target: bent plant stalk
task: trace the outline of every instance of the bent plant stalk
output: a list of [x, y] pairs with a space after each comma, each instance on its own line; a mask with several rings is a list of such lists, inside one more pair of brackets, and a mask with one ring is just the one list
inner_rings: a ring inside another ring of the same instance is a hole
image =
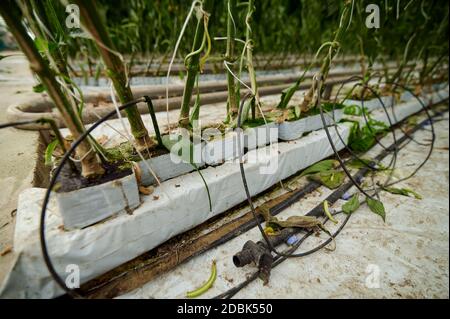
[[[121, 103], [123, 104], [135, 100], [128, 82], [124, 65], [121, 59], [118, 55], [98, 12], [94, 2], [85, 0], [76, 0], [74, 1], [79, 7], [83, 25], [84, 25], [94, 39], [103, 61], [106, 67], [108, 76], [111, 80]], [[138, 150], [144, 150], [152, 147], [155, 145], [154, 141], [150, 138], [142, 120], [141, 116], [136, 105], [127, 108], [125, 111], [130, 125], [132, 134], [135, 139]]]
[[[227, 0], [227, 37], [225, 58], [225, 62], [232, 71], [232, 66], [235, 60], [234, 56], [235, 38], [235, 27], [233, 23], [233, 18], [235, 12], [236, 4], [236, 0]], [[227, 88], [228, 92], [227, 109], [227, 118], [226, 122], [232, 122], [237, 117], [238, 111], [238, 97], [236, 93], [236, 85], [235, 80], [233, 74], [229, 71], [227, 71]]]
[[[328, 54], [324, 58], [321, 66], [320, 73], [322, 76], [322, 81], [326, 80], [330, 69], [331, 63], [339, 50], [340, 44], [341, 39], [344, 32], [344, 28], [347, 26], [350, 13], [349, 9], [350, 9], [351, 2], [346, 2], [341, 17], [339, 26], [335, 34], [334, 38], [329, 47]], [[302, 112], [305, 112], [315, 106], [318, 97], [314, 95], [315, 87], [311, 86], [304, 98], [303, 102], [299, 105]], [[322, 85], [322, 90], [324, 87]], [[322, 92], [318, 93], [321, 94]]]
[[[38, 75], [42, 83], [61, 114], [66, 125], [75, 139], [81, 136], [84, 132], [84, 128], [75, 111], [72, 107], [66, 95], [64, 94], [56, 80], [55, 75], [41, 56], [20, 20], [19, 15], [19, 9], [14, 2], [10, 0], [1, 2], [0, 7], [0, 12], [9, 28], [23, 52], [27, 57], [30, 63], [31, 70]], [[103, 174], [104, 170], [94, 149], [87, 140], [81, 142], [77, 149], [77, 154], [81, 160], [82, 175], [87, 178], [95, 177]]]
[[[181, 108], [178, 123], [180, 128], [190, 129], [190, 107], [193, 91], [196, 81], [197, 76], [201, 70], [200, 55], [204, 48], [206, 43], [209, 42], [209, 37], [207, 29], [209, 16], [204, 10], [198, 17], [198, 19], [195, 33], [191, 52], [186, 56], [185, 61], [186, 70], [187, 74], [183, 94]], [[202, 3], [202, 11], [208, 3], [208, 1], [204, 0]]]
[[252, 119], [255, 119], [256, 112], [255, 107], [255, 103], [259, 105], [259, 97], [255, 71], [253, 63], [253, 44], [251, 24], [252, 18], [253, 13], [255, 10], [254, 0], [248, 0], [248, 9], [247, 14], [245, 19], [246, 27], [246, 43], [247, 49], [246, 47], [247, 59], [247, 67], [249, 75], [252, 92], [254, 93], [254, 97], [251, 102]]

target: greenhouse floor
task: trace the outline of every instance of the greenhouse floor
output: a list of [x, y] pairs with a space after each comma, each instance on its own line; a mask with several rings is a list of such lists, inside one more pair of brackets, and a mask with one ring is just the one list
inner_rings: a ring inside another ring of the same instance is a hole
[[[4, 155], [0, 157], [0, 278], [1, 283], [6, 275], [6, 271], [13, 260], [13, 254], [8, 252], [13, 244], [14, 218], [18, 195], [24, 189], [32, 186], [37, 155], [36, 151], [38, 143], [38, 131], [31, 131], [19, 130], [12, 128], [6, 128], [1, 131], [0, 138], [0, 153]], [[5, 52], [5, 55], [12, 54], [17, 54], [21, 55], [2, 59], [0, 63], [0, 123], [7, 123], [6, 112], [7, 107], [13, 103], [17, 103], [33, 94], [32, 89], [34, 81], [28, 66], [28, 62], [21, 52]]]
[[[262, 281], [257, 279], [237, 294], [234, 298], [449, 298], [449, 196], [449, 143], [448, 134], [449, 130], [448, 111], [444, 116], [445, 120], [435, 123], [436, 143], [432, 156], [425, 166], [412, 178], [396, 186], [411, 188], [422, 196], [422, 200], [382, 192], [381, 197], [386, 209], [386, 224], [364, 205], [355, 212], [340, 235], [336, 239], [336, 249], [332, 251], [322, 250], [306, 257], [286, 260], [272, 271], [269, 284], [265, 287]], [[217, 262], [217, 278], [212, 288], [205, 293], [201, 298], [211, 298], [239, 284], [257, 269], [252, 265], [237, 269], [232, 262], [232, 256], [239, 251], [247, 240], [259, 241], [261, 236], [257, 227], [228, 242], [180, 265], [167, 273], [120, 298], [184, 298], [187, 292], [201, 286], [209, 277], [212, 261]], [[412, 142], [399, 152], [399, 163], [394, 173], [394, 178], [406, 177], [423, 159], [429, 149]], [[327, 189], [321, 188], [281, 213], [280, 218], [301, 214], [313, 208], [331, 192]], [[300, 252], [315, 246], [327, 237], [323, 234], [318, 238], [314, 237], [307, 240]], [[417, 141], [425, 143], [430, 141], [431, 132], [421, 130], [414, 135]], [[392, 138], [388, 136], [382, 140], [384, 145], [390, 145]], [[376, 147], [369, 152], [375, 156], [382, 148]], [[340, 224], [327, 226], [332, 233]], [[384, 162], [389, 163], [389, 156]], [[342, 223], [343, 215], [338, 220]], [[426, 117], [420, 116], [419, 121]]]

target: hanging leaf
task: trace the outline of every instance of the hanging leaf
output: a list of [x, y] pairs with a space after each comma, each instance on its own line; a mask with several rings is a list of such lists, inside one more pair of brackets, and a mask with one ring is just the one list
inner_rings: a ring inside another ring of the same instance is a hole
[[56, 139], [49, 143], [45, 151], [44, 159], [45, 161], [45, 165], [50, 166], [52, 165], [52, 155], [55, 149], [58, 144], [58, 140]]
[[358, 209], [360, 205], [359, 198], [358, 194], [354, 194], [343, 206], [342, 204], [342, 211], [346, 214], [350, 214], [357, 210]]
[[200, 110], [200, 96], [201, 95], [197, 94], [194, 105], [193, 104], [192, 112], [190, 116], [190, 122], [192, 127], [195, 128], [195, 127], [193, 126], [198, 125], [199, 114]]
[[388, 192], [392, 194], [401, 195], [410, 197], [410, 195], [417, 199], [422, 199], [422, 196], [416, 192], [410, 189], [406, 188], [402, 188], [386, 187], [382, 187], [383, 190]]
[[300, 175], [300, 177], [311, 174], [321, 172], [327, 171], [332, 169], [338, 167], [339, 163], [338, 161], [333, 159], [328, 159], [330, 160], [324, 160], [316, 163], [312, 165], [303, 171]]
[[385, 223], [385, 219], [386, 215], [384, 206], [382, 202], [376, 199], [372, 199], [368, 197], [365, 199], [367, 200], [367, 204], [371, 211], [378, 215], [382, 217], [382, 218]]
[[270, 217], [269, 221], [267, 221], [267, 226], [273, 228], [271, 229], [286, 228], [294, 227], [297, 228], [305, 228], [322, 227], [322, 222], [314, 216], [291, 216], [284, 220], [279, 220], [275, 217]]
[[282, 91], [280, 101], [278, 105], [277, 106], [278, 109], [285, 109], [291, 98], [297, 89], [298, 87], [297, 83], [294, 83], [294, 84], [287, 88]]
[[50, 42], [42, 38], [37, 38], [36, 37], [35, 42], [36, 47], [41, 54], [46, 53], [47, 51], [51, 53], [58, 49], [58, 44], [55, 43], [50, 41]]
[[33, 91], [36, 93], [41, 93], [45, 91], [45, 88], [43, 84], [41, 83], [38, 84], [34, 86], [33, 87]]
[[308, 176], [308, 178], [314, 181], [316, 181], [320, 183], [330, 189], [335, 189], [340, 186], [344, 182], [346, 174], [342, 171], [338, 171], [332, 170], [330, 171], [322, 172], [311, 175]]
[[301, 114], [301, 109], [299, 105], [296, 105], [294, 108], [294, 113], [296, 118], [299, 119]]

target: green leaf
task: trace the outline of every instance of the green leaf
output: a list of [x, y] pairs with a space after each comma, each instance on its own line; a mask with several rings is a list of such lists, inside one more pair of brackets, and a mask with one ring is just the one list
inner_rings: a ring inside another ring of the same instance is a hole
[[36, 37], [35, 42], [36, 47], [41, 54], [46, 52], [49, 51], [49, 52], [53, 52], [58, 49], [58, 45], [54, 42], [50, 42], [42, 38], [37, 38]]
[[375, 161], [373, 159], [357, 158], [346, 164], [350, 167], [355, 169], [359, 169], [367, 167], [374, 167], [379, 170], [387, 170], [387, 167], [386, 167], [380, 163], [371, 166], [370, 163], [375, 163]]
[[340, 163], [336, 160], [330, 159], [328, 160], [324, 160], [316, 163], [312, 165], [303, 171], [300, 175], [300, 177], [311, 174], [316, 173], [327, 171], [337, 167]]
[[344, 109], [344, 114], [349, 115], [358, 115], [358, 116], [362, 114], [361, 109], [358, 105], [346, 105]]
[[301, 114], [301, 109], [299, 105], [296, 105], [294, 108], [294, 113], [296, 118], [299, 119]]
[[414, 191], [410, 189], [406, 188], [402, 188], [386, 187], [382, 187], [383, 190], [388, 192], [392, 194], [407, 196], [409, 197], [411, 195], [417, 199], [422, 199], [422, 196]]
[[37, 37], [39, 38], [36, 38], [34, 42], [35, 42], [36, 47], [40, 53], [46, 52], [46, 51], [48, 47], [48, 43], [45, 39], [41, 38]]
[[298, 88], [298, 84], [296, 83], [294, 83], [294, 84], [287, 88], [283, 90], [281, 96], [279, 104], [277, 106], [278, 109], [285, 109], [287, 106], [293, 95]]
[[358, 209], [360, 205], [359, 198], [358, 194], [354, 194], [343, 206], [342, 204], [342, 211], [346, 214], [350, 214], [357, 210]]
[[371, 211], [378, 215], [382, 217], [383, 221], [385, 222], [386, 213], [385, 210], [384, 206], [382, 202], [376, 199], [372, 199], [368, 197], [365, 199], [367, 200], [367, 204]]
[[320, 183], [330, 189], [335, 189], [341, 185], [344, 181], [346, 176], [344, 172], [340, 171], [330, 170], [331, 171], [321, 172], [308, 176], [309, 179], [316, 181]]
[[44, 160], [45, 158], [45, 165], [50, 166], [52, 165], [52, 155], [55, 149], [58, 144], [58, 140], [56, 139], [49, 143], [45, 151]]
[[43, 84], [41, 83], [38, 84], [34, 86], [33, 87], [33, 91], [36, 93], [41, 93], [45, 91], [45, 88]]

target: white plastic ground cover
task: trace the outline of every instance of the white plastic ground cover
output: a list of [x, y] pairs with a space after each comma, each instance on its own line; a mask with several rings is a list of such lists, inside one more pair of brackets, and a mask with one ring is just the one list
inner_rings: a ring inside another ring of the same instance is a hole
[[[211, 195], [212, 207], [210, 212], [207, 192], [200, 176], [194, 172], [163, 182], [152, 195], [141, 197], [143, 202], [131, 215], [123, 214], [87, 228], [70, 231], [61, 230], [62, 221], [55, 200], [50, 201], [47, 223], [47, 240], [50, 254], [56, 268], [63, 278], [67, 278], [66, 267], [78, 267], [82, 283], [134, 258], [175, 236], [246, 200], [238, 163], [231, 161], [217, 167], [208, 167], [202, 171]], [[43, 262], [38, 236], [39, 222], [39, 214], [45, 189], [32, 188], [26, 190], [20, 195], [15, 228], [14, 246], [15, 262], [2, 287], [0, 296], [4, 298], [49, 298], [61, 295], [62, 291], [53, 280]], [[245, 170], [251, 195], [258, 194], [285, 178], [332, 154], [332, 150], [324, 130], [313, 132], [300, 140], [276, 144], [250, 151], [245, 156]], [[349, 124], [339, 124], [338, 129], [344, 141], [348, 138], [350, 128]], [[344, 148], [333, 128], [331, 134], [338, 149]]]
[[[50, 255], [58, 271], [64, 278], [73, 273], [73, 269], [79, 269], [81, 283], [93, 278], [138, 256], [171, 238], [244, 201], [245, 197], [238, 165], [232, 162], [228, 162], [223, 165], [204, 169], [202, 173], [209, 186], [212, 203], [212, 210], [210, 210], [207, 192], [199, 175], [194, 172], [163, 182], [152, 195], [141, 198], [143, 202], [131, 215], [123, 214], [87, 228], [70, 231], [65, 231], [61, 228], [62, 220], [54, 198], [49, 203], [47, 223], [47, 239]], [[46, 189], [31, 188], [24, 191], [19, 197], [15, 229], [13, 253], [16, 259], [0, 289], [0, 298], [49, 298], [61, 295], [62, 291], [53, 280], [43, 262], [39, 242], [39, 214]], [[245, 170], [251, 194], [258, 194], [281, 180], [318, 161], [332, 154], [331, 148], [323, 128], [295, 141], [279, 143], [266, 147], [250, 151], [245, 156]], [[416, 104], [406, 103], [396, 106], [398, 117], [415, 113], [418, 109]], [[348, 140], [350, 128], [349, 123], [340, 123], [338, 128], [343, 139]], [[435, 101], [448, 97], [448, 87], [430, 97]], [[344, 148], [334, 129], [329, 129], [338, 150]], [[374, 114], [374, 119], [383, 120], [380, 110]]]
[[[281, 140], [288, 141], [295, 140], [299, 138], [305, 133], [317, 130], [323, 128], [323, 123], [320, 114], [312, 116], [309, 116], [305, 118], [294, 121], [286, 121], [279, 124], [279, 139]], [[331, 112], [325, 114], [325, 122], [330, 125], [341, 120], [343, 114], [342, 110], [334, 110], [334, 120]]]
[[140, 203], [138, 188], [134, 172], [124, 177], [102, 184], [67, 192], [60, 192], [56, 193], [58, 205], [58, 211], [61, 213], [64, 224], [64, 228], [68, 230], [86, 227], [114, 215], [122, 213], [131, 213]]

